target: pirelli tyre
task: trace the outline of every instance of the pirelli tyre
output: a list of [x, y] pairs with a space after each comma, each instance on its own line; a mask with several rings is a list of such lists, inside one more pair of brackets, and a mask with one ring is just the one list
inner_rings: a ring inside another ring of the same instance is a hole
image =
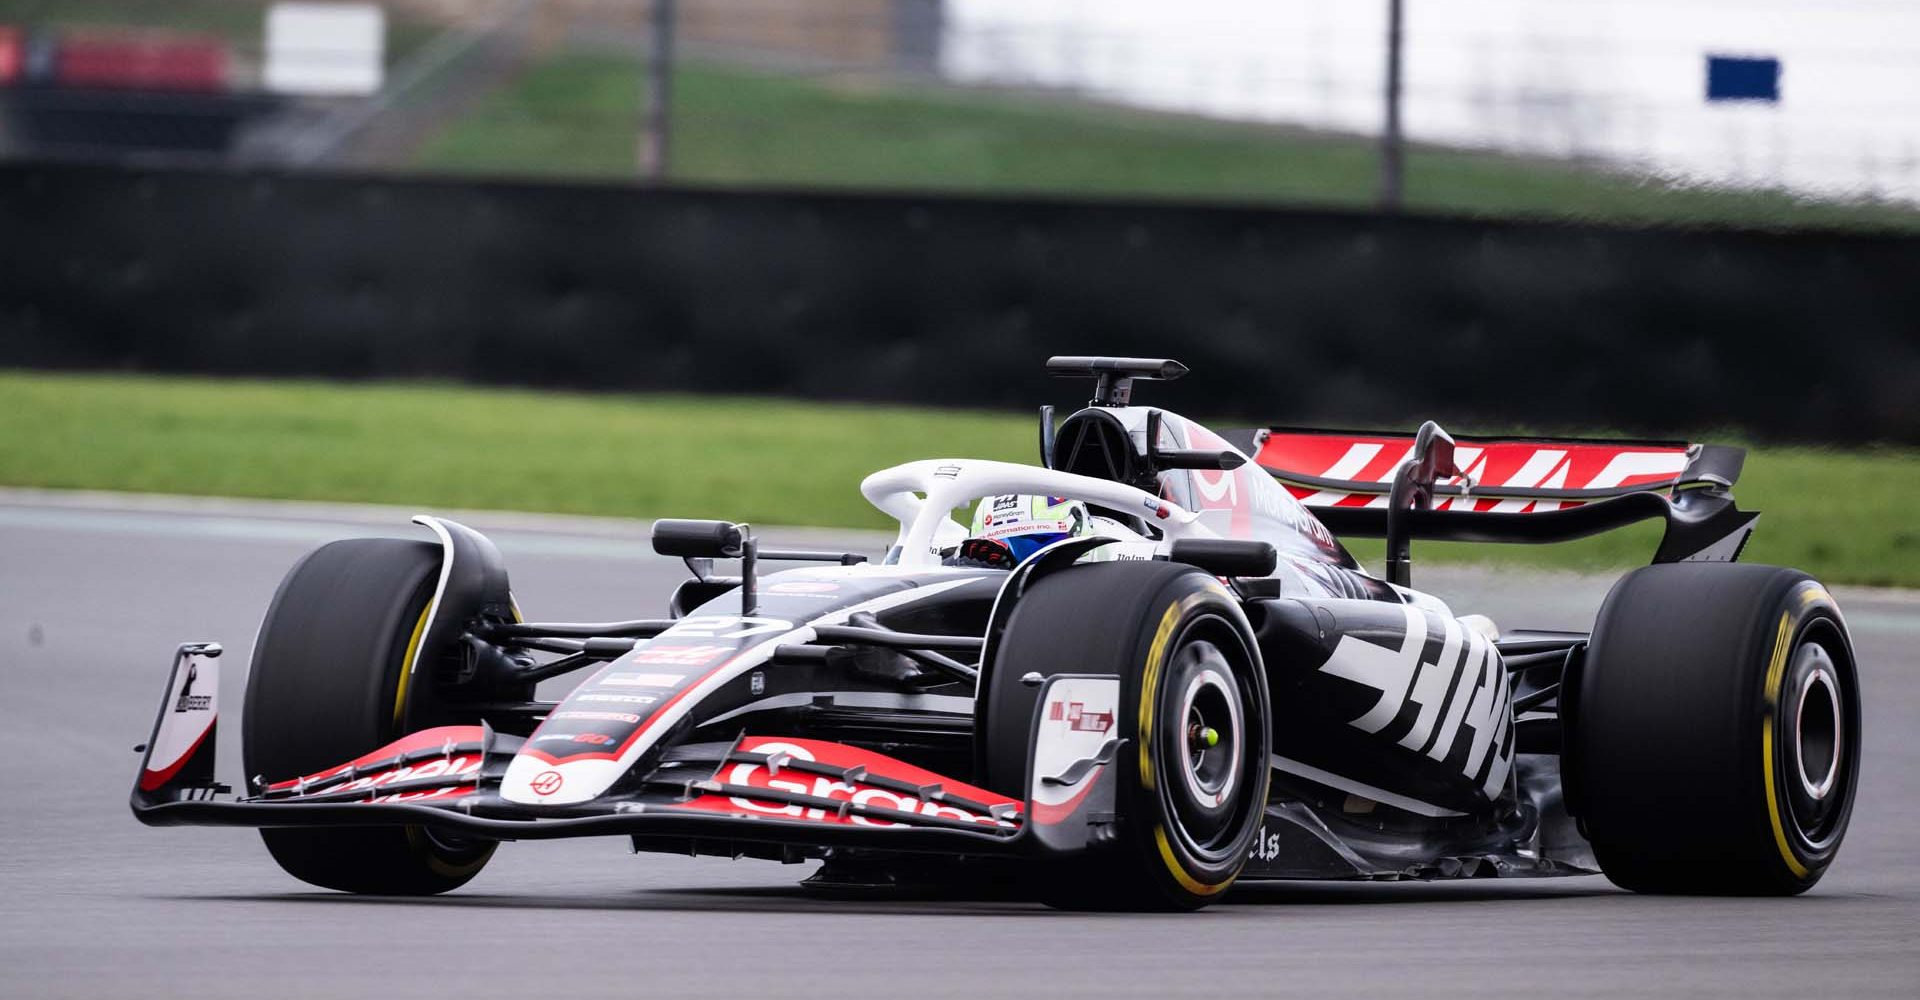
[[[989, 683], [998, 689], [1029, 673], [1115, 673], [1121, 681], [1115, 735], [1122, 741], [1115, 762], [1117, 816], [1099, 845], [1065, 864], [1050, 863], [1037, 873], [1041, 897], [1047, 904], [1068, 909], [1195, 909], [1219, 900], [1242, 870], [1260, 826], [1267, 794], [1271, 740], [1267, 687], [1255, 640], [1236, 599], [1214, 578], [1189, 566], [1164, 562], [1114, 562], [1076, 565], [1039, 579], [1015, 605], [1001, 638]], [[1005, 775], [1025, 775], [1028, 717], [1019, 718], [1017, 739], [1007, 719], [998, 720], [988, 765], [998, 781], [1015, 785]]]
[[[356, 539], [330, 543], [305, 556], [284, 578], [270, 605], [254, 648], [242, 720], [243, 755], [248, 775], [283, 780], [316, 772], [380, 748], [406, 731], [431, 679], [410, 679], [407, 668], [418, 648], [441, 567], [441, 548], [436, 544], [396, 539]], [[495, 843], [454, 841], [414, 827], [265, 829], [260, 833], [272, 857], [287, 873], [316, 886], [356, 893], [415, 895], [439, 893], [458, 887], [476, 875], [491, 857]]]
[[1603, 605], [1567, 711], [1567, 794], [1605, 874], [1617, 884], [1642, 893], [1799, 894], [1817, 882], [1835, 857], [1847, 828], [1857, 781], [1861, 743], [1861, 706], [1854, 650], [1834, 600], [1819, 583], [1798, 570], [1755, 565], [1684, 563], [1643, 568], [1619, 580]]

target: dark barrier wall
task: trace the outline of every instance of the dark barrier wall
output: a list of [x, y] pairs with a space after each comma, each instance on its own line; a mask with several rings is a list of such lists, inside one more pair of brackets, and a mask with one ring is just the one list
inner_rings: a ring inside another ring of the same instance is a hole
[[449, 378], [598, 389], [721, 391], [989, 406], [1077, 402], [1084, 387], [1047, 383], [1039, 363], [1049, 352], [1176, 356], [1196, 373], [1142, 397], [1196, 414], [1286, 422], [1409, 427], [1429, 416], [1463, 429], [1598, 428], [1666, 434], [1734, 427], [1764, 438], [1920, 441], [1920, 241], [1863, 235], [1653, 231], [1240, 207], [935, 197], [666, 190], [11, 165], [0, 169], [0, 365], [225, 373]]

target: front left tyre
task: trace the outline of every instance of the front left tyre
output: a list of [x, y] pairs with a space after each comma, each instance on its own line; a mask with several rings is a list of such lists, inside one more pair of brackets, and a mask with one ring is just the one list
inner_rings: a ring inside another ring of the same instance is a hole
[[[432, 698], [430, 670], [410, 678], [408, 670], [426, 630], [428, 612], [443, 558], [438, 544], [395, 539], [355, 539], [332, 542], [307, 555], [286, 575], [266, 614], [253, 653], [241, 725], [246, 774], [276, 781], [306, 775], [355, 759], [405, 734], [422, 701]], [[261, 835], [273, 859], [290, 875], [316, 886], [354, 893], [416, 895], [446, 892], [471, 880], [493, 855], [494, 842], [453, 840], [419, 827], [262, 828]]]
[[1010, 614], [989, 677], [988, 779], [1000, 790], [1024, 795], [1032, 715], [1005, 709], [1022, 701], [1015, 692], [1029, 673], [1114, 674], [1121, 680], [1115, 736], [1122, 741], [1114, 759], [1118, 812], [1105, 843], [1062, 863], [1049, 862], [1039, 874], [1041, 899], [1061, 909], [1191, 910], [1219, 900], [1238, 877], [1262, 823], [1268, 787], [1271, 737], [1267, 683], [1255, 639], [1237, 601], [1215, 578], [1190, 566], [1165, 562], [1117, 562], [1072, 565], [1031, 585]]

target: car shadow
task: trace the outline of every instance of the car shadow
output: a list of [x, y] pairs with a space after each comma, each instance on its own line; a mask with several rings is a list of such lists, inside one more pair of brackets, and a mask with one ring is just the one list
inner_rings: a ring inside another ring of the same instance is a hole
[[[257, 895], [231, 894], [165, 897], [177, 901], [271, 902], [317, 906], [384, 906], [465, 909], [509, 908], [523, 910], [741, 912], [785, 914], [840, 914], [1027, 917], [1086, 916], [1091, 914], [1047, 908], [1017, 886], [931, 887], [872, 889], [820, 889], [797, 884], [762, 886], [671, 887], [579, 895], [459, 892], [433, 897], [352, 895], [324, 892], [300, 892]], [[1277, 906], [1323, 907], [1581, 899], [1629, 895], [1595, 877], [1522, 882], [1247, 882], [1235, 887], [1230, 897], [1202, 913], [1223, 914], [1255, 912]], [[1155, 914], [1096, 913], [1107, 919], [1135, 919]]]

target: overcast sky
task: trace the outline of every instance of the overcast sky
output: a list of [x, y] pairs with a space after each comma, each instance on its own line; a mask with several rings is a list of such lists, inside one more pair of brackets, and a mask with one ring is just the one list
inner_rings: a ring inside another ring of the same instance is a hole
[[[1406, 128], [1414, 139], [1563, 156], [1597, 157], [1637, 171], [1706, 182], [1781, 185], [1812, 193], [1865, 194], [1920, 200], [1920, 0], [1406, 0]], [[1240, 119], [1265, 120], [1368, 133], [1380, 129], [1387, 0], [948, 0], [943, 65], [947, 74], [971, 81], [1070, 87], [1123, 103]], [[1708, 54], [1773, 57], [1783, 62], [1779, 105], [1708, 103], [1704, 98]]]

